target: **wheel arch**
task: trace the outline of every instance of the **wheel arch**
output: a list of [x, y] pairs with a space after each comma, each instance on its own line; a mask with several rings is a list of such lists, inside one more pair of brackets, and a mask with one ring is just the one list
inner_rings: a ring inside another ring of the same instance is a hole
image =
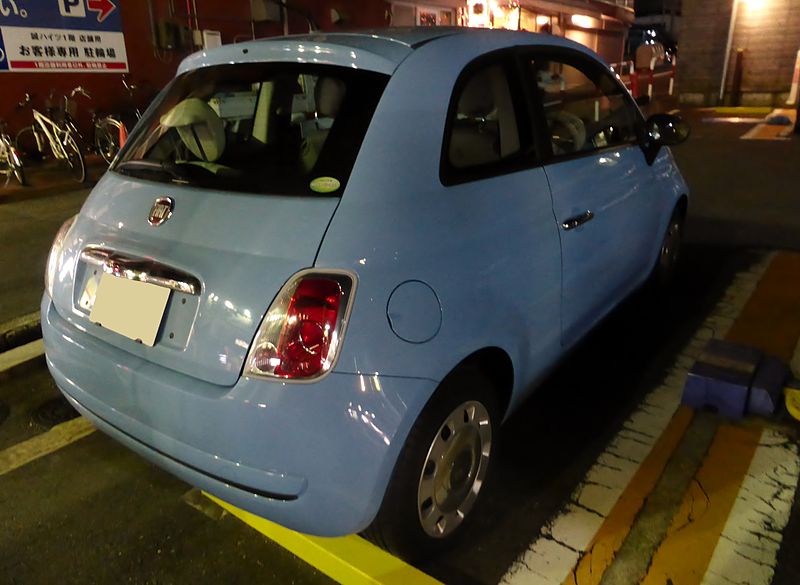
[[495, 384], [494, 391], [501, 421], [504, 419], [510, 405], [514, 383], [514, 369], [512, 360], [504, 349], [494, 346], [490, 346], [474, 351], [451, 369], [439, 385], [439, 389], [446, 384], [447, 379], [463, 369], [477, 368]]

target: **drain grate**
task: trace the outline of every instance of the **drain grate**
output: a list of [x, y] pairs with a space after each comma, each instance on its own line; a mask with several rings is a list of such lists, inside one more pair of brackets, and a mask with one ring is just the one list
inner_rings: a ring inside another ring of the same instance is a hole
[[49, 400], [41, 405], [33, 412], [32, 417], [34, 422], [48, 429], [56, 425], [78, 417], [79, 413], [67, 402], [65, 398], [61, 397]]

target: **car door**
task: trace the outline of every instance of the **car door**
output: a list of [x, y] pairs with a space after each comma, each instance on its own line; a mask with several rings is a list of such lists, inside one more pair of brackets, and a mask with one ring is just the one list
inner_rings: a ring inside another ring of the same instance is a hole
[[447, 296], [465, 301], [456, 314], [469, 314], [477, 306], [481, 307], [476, 318], [486, 323], [482, 328], [492, 341], [519, 353], [512, 356], [519, 380], [540, 374], [556, 358], [560, 349], [560, 244], [556, 227], [553, 222], [552, 202], [548, 183], [533, 141], [533, 129], [523, 87], [517, 71], [515, 51], [501, 51], [472, 63], [463, 72], [454, 88], [446, 126], [442, 155], [441, 178], [448, 196], [443, 201], [452, 209], [448, 224], [459, 227], [454, 241], [460, 250], [462, 275], [439, 285], [443, 290], [452, 287]]
[[658, 232], [652, 185], [652, 173], [639, 143], [641, 117], [627, 91], [602, 64], [586, 55], [570, 49], [547, 49], [525, 53], [523, 64], [539, 121], [540, 144], [547, 157], [544, 169], [550, 186], [562, 252], [562, 290], [561, 317], [563, 346], [572, 345], [645, 278], [653, 262], [653, 245]]

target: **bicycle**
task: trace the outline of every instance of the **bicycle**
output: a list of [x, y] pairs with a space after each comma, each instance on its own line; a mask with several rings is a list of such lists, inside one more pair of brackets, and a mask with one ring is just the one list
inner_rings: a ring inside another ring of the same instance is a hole
[[[54, 158], [65, 163], [69, 168], [73, 178], [82, 184], [86, 179], [86, 167], [84, 157], [78, 142], [80, 134], [68, 111], [67, 97], [64, 95], [64, 111], [59, 120], [55, 120], [32, 107], [34, 124], [22, 129], [16, 136], [15, 145], [18, 150], [28, 153], [34, 152], [45, 155], [45, 145]], [[25, 98], [19, 105], [20, 109], [26, 107], [31, 103], [31, 96], [26, 93]], [[79, 87], [72, 90], [70, 98], [80, 93], [89, 97], [83, 89]], [[48, 113], [53, 115], [55, 108], [48, 108]]]
[[6, 176], [4, 187], [8, 186], [12, 174], [23, 187], [26, 183], [22, 158], [16, 148], [6, 131], [7, 125], [6, 121], [0, 120], [0, 174], [5, 174]]
[[128, 100], [132, 106], [128, 116], [117, 116], [110, 114], [101, 118], [93, 118], [94, 132], [94, 141], [95, 149], [110, 166], [121, 146], [121, 132], [124, 127], [126, 134], [130, 130], [129, 126], [134, 124], [142, 117], [142, 111], [136, 105], [135, 95], [138, 89], [137, 85], [130, 83], [123, 76], [122, 83], [128, 95]]

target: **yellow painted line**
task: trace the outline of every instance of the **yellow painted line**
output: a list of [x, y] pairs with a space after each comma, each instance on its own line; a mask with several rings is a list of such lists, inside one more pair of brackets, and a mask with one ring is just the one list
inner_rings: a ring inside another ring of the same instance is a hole
[[787, 363], [791, 361], [800, 336], [800, 296], [797, 291], [797, 285], [800, 281], [800, 253], [781, 252], [776, 254], [769, 267], [760, 280], [756, 289], [747, 302], [726, 336], [726, 340], [748, 345], [779, 358]]
[[0, 353], [0, 372], [3, 372], [44, 354], [44, 348], [42, 339], [37, 340], [13, 349]]
[[440, 582], [356, 535], [334, 538], [319, 537], [302, 534], [291, 530], [233, 506], [207, 493], [207, 497], [253, 528], [306, 562], [343, 585], [441, 585]]
[[690, 485], [664, 539], [654, 555], [647, 574], [640, 585], [663, 585], [668, 582], [683, 585], [699, 585], [705, 575], [720, 536], [739, 493], [762, 434], [762, 429], [720, 426], [703, 463]]
[[80, 417], [55, 426], [48, 431], [4, 450], [0, 454], [0, 476], [10, 472], [24, 465], [49, 454], [92, 433], [96, 430], [87, 419]]
[[722, 115], [760, 115], [758, 114], [766, 115], [772, 112], [772, 107], [716, 107], [705, 109], [705, 111], [712, 111], [715, 113]]
[[683, 406], [678, 409], [673, 417], [601, 526], [575, 569], [564, 582], [564, 585], [595, 585], [599, 584], [605, 572], [611, 564], [633, 525], [634, 521], [659, 479], [666, 465], [693, 418], [693, 410]]

